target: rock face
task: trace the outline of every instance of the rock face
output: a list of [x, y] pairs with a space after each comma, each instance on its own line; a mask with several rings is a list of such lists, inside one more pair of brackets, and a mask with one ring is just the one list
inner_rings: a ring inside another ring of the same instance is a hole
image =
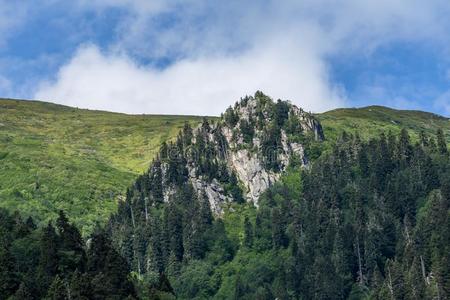
[[[274, 101], [258, 91], [254, 97], [245, 97], [227, 110], [216, 123], [211, 124], [205, 119], [201, 125], [193, 130], [187, 127], [181, 132], [176, 142], [162, 146], [159, 159], [156, 163], [161, 165], [161, 179], [156, 180], [157, 185], [161, 184], [164, 201], [170, 201], [176, 187], [185, 182], [189, 182], [198, 195], [207, 199], [213, 212], [221, 215], [225, 204], [234, 201], [248, 201], [258, 205], [258, 199], [265, 190], [276, 182], [294, 158], [296, 163], [304, 166], [309, 162], [306, 156], [307, 145], [314, 141], [319, 141], [324, 138], [321, 125], [313, 116], [287, 101]], [[158, 169], [150, 168], [149, 178], [156, 178], [152, 173], [157, 173]]]
[[269, 173], [263, 166], [261, 162], [256, 155], [251, 153], [247, 150], [238, 150], [235, 152], [231, 152], [230, 159], [229, 158], [230, 165], [236, 172], [240, 180], [244, 185], [247, 191], [246, 197], [248, 201], [253, 201], [255, 204], [260, 195], [272, 184], [279, 178], [279, 174], [273, 173]]

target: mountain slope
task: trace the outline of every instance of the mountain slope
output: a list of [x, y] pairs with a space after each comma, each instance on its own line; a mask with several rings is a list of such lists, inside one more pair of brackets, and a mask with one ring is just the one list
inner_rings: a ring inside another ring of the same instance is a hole
[[[310, 114], [286, 101], [275, 101], [258, 91], [254, 97], [248, 96], [227, 109], [220, 119], [212, 123], [205, 119], [200, 126], [194, 129], [186, 125], [173, 143], [163, 144], [157, 157], [150, 166], [148, 171], [137, 178], [136, 182], [128, 188], [126, 200], [120, 203], [117, 214], [113, 215], [109, 224], [116, 246], [138, 274], [154, 272], [170, 271], [171, 266], [192, 258], [199, 259], [205, 255], [204, 236], [213, 219], [229, 220], [228, 212], [244, 207], [254, 208], [258, 206], [260, 196], [277, 183], [289, 168], [303, 169], [310, 165], [309, 155], [311, 144], [321, 143], [324, 137], [320, 123]], [[218, 234], [225, 234], [223, 226]], [[238, 229], [240, 224], [232, 224]], [[152, 241], [153, 237], [161, 241]]]
[[396, 135], [404, 128], [408, 130], [413, 140], [417, 140], [421, 130], [428, 134], [435, 134], [439, 128], [443, 129], [450, 144], [450, 119], [431, 113], [419, 111], [405, 110], [397, 110], [386, 107], [378, 106], [371, 106], [360, 108], [342, 108], [315, 115], [322, 123], [327, 139], [334, 140], [344, 131], [351, 133], [357, 132], [365, 139], [378, 136], [382, 132], [392, 131]]
[[[394, 127], [389, 124], [386, 116], [370, 107], [359, 130], [350, 130], [356, 116], [346, 115], [332, 128], [360, 134], [364, 140], [355, 135], [323, 136], [322, 127], [315, 117], [283, 100], [275, 102], [258, 91], [254, 97], [246, 97], [228, 109], [216, 123], [204, 121], [194, 130], [186, 126], [173, 143], [163, 144], [158, 156], [147, 171], [128, 189], [126, 201], [120, 202], [118, 212], [111, 217], [108, 227], [116, 248], [129, 263], [140, 286], [152, 285], [151, 294], [159, 294], [156, 278], [162, 274], [167, 277], [178, 299], [430, 299], [449, 294], [448, 241], [450, 236], [445, 228], [449, 224], [450, 176], [449, 154], [442, 131], [421, 136], [421, 144], [412, 141], [406, 129], [396, 134], [397, 127], [408, 124], [413, 130], [422, 131], [420, 121], [429, 122], [428, 132], [445, 125], [445, 119], [437, 117], [438, 125], [428, 114], [401, 112]], [[310, 163], [313, 146], [328, 150], [320, 153], [320, 158]], [[382, 128], [392, 129], [395, 134], [378, 135]]]
[[53, 218], [59, 209], [64, 209], [84, 230], [88, 230], [98, 221], [104, 221], [116, 208], [117, 196], [123, 194], [127, 187], [148, 165], [162, 142], [173, 139], [186, 121], [194, 125], [200, 121], [200, 117], [180, 116], [131, 115], [79, 109], [42, 102], [0, 99], [0, 207], [20, 210], [23, 214], [35, 216], [39, 221]]
[[[106, 220], [110, 213], [116, 210], [117, 195], [121, 195], [137, 176], [147, 169], [151, 161], [155, 156], [162, 142], [175, 138], [186, 120], [193, 126], [201, 122], [201, 118], [185, 116], [129, 115], [105, 112], [84, 110], [44, 102], [1, 99], [0, 104], [0, 207], [20, 210], [25, 215], [32, 215], [43, 221], [53, 217], [58, 209], [65, 209], [71, 218], [86, 229], [92, 228], [95, 222]], [[397, 134], [404, 126], [408, 129], [413, 140], [417, 140], [421, 129], [431, 136], [441, 127], [450, 143], [450, 121], [445, 118], [425, 112], [395, 110], [383, 107], [374, 106], [357, 109], [339, 109], [315, 115], [322, 125], [327, 144], [334, 142], [342, 131], [353, 132], [357, 130], [363, 138], [378, 136], [379, 132], [390, 130]], [[310, 159], [320, 156], [320, 149], [315, 149], [315, 145], [304, 145], [306, 150]], [[241, 143], [240, 153], [247, 151], [245, 143]], [[244, 170], [240, 170], [241, 181], [246, 175]], [[246, 126], [246, 139], [252, 127]], [[246, 157], [241, 155], [235, 159], [241, 160]]]
[[[56, 222], [56, 229], [50, 224], [37, 229], [32, 220], [0, 210], [0, 238], [5, 246], [0, 249], [1, 272], [4, 278], [0, 294], [5, 298], [13, 294], [19, 299], [25, 299], [27, 294], [66, 297], [77, 295], [104, 297], [110, 294], [122, 299], [131, 296], [141, 299], [235, 299], [447, 299], [450, 295], [449, 245], [450, 205], [450, 158], [444, 134], [448, 134], [446, 119], [419, 112], [398, 112], [385, 108], [374, 107], [358, 110], [339, 110], [325, 114], [325, 137], [318, 119], [285, 101], [276, 102], [259, 92], [253, 97], [246, 97], [225, 112], [218, 121], [203, 119], [200, 126], [184, 124], [175, 139], [162, 143], [148, 170], [136, 179], [105, 228], [100, 228], [90, 237], [88, 246], [62, 212]], [[110, 131], [100, 129], [118, 118], [114, 114], [84, 111], [79, 113], [82, 126], [64, 123], [68, 117], [61, 111], [68, 108], [32, 102], [33, 112], [19, 113], [10, 103], [3, 106], [1, 139], [2, 143], [1, 171], [7, 173], [0, 180], [15, 187], [22, 183], [14, 175], [34, 179], [28, 185], [30, 192], [2, 190], [14, 196], [12, 203], [42, 213], [39, 208], [64, 206], [78, 213], [92, 209], [102, 210], [100, 215], [88, 214], [77, 220], [88, 229], [116, 206], [112, 200], [108, 202], [94, 194], [80, 201], [79, 194], [93, 188], [110, 185], [113, 175], [119, 184], [126, 181], [117, 171], [132, 162], [142, 161], [143, 157], [128, 156], [126, 164], [115, 164], [112, 155], [100, 146], [103, 139], [109, 148], [116, 149], [117, 128], [127, 128], [140, 116], [127, 116]], [[59, 123], [72, 130], [68, 134], [49, 127]], [[61, 202], [45, 202], [44, 196], [60, 200], [61, 192], [67, 192]], [[141, 123], [126, 137], [140, 136]], [[378, 135], [383, 128], [392, 130], [394, 134]], [[82, 151], [84, 146], [91, 149], [78, 155], [68, 151]], [[343, 130], [363, 136], [340, 134]], [[136, 145], [129, 143], [126, 148], [131, 152]], [[84, 176], [80, 182], [70, 174]], [[34, 169], [39, 172], [39, 180], [33, 177]], [[399, 133], [395, 134], [402, 126], [410, 128]], [[85, 126], [96, 127], [84, 131]]]
[[252, 202], [257, 204], [259, 196], [279, 179], [281, 175], [293, 161], [300, 165], [306, 165], [308, 161], [308, 143], [323, 140], [323, 133], [320, 123], [311, 115], [291, 103], [279, 100], [275, 102], [261, 92], [257, 92], [254, 97], [246, 97], [225, 112], [217, 122], [211, 123], [204, 119], [201, 125], [194, 129], [186, 125], [173, 143], [163, 144], [157, 157], [146, 173], [138, 178], [136, 182], [127, 192], [127, 201], [132, 205], [144, 205], [146, 211], [152, 206], [173, 200], [181, 185], [191, 184], [198, 197], [206, 197], [213, 211], [217, 214], [222, 214], [224, 204], [234, 202]]

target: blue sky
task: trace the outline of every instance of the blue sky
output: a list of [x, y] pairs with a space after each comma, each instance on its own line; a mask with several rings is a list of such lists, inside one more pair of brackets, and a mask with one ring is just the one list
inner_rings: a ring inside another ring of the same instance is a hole
[[375, 0], [236, 1], [200, 0], [82, 0], [64, 1], [50, 0], [20, 1], [0, 0], [0, 97], [37, 99], [79, 107], [133, 113], [197, 114], [204, 115], [218, 114], [241, 97], [260, 89], [274, 98], [289, 99], [305, 109], [318, 112], [336, 108], [379, 104], [404, 109], [419, 109], [450, 116], [450, 19], [450, 5], [449, 1]]

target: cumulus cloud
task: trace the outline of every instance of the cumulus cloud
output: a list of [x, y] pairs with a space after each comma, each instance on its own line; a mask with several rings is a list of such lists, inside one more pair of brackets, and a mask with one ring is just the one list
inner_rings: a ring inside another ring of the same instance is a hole
[[[81, 46], [68, 63], [62, 66], [55, 79], [39, 84], [34, 97], [75, 106], [135, 113], [218, 114], [240, 97], [261, 90], [276, 98], [289, 99], [308, 110], [322, 111], [346, 104], [345, 90], [330, 79], [328, 57], [352, 53], [369, 53], [381, 45], [398, 40], [426, 41], [439, 43], [448, 39], [446, 28], [449, 6], [446, 1], [437, 0], [431, 4], [420, 1], [392, 0], [302, 1], [171, 1], [115, 0], [77, 0], [79, 8], [100, 10], [112, 8], [125, 9], [128, 13], [117, 25], [117, 41], [102, 51], [95, 45]], [[156, 62], [169, 61], [162, 66]]]
[[208, 57], [181, 61], [163, 69], [159, 69], [140, 66], [128, 57], [123, 55], [110, 55], [102, 53], [93, 45], [81, 48], [70, 62], [60, 70], [55, 82], [41, 84], [35, 98], [49, 100], [74, 106], [131, 113], [145, 113], [217, 115], [224, 111], [226, 107], [246, 94], [252, 94], [257, 90], [262, 90], [271, 95], [285, 99], [291, 99], [301, 106], [316, 111], [321, 111], [344, 104], [338, 88], [331, 85], [327, 78], [326, 68], [314, 52], [304, 49], [299, 49], [280, 46], [261, 49], [255, 48], [238, 56]]

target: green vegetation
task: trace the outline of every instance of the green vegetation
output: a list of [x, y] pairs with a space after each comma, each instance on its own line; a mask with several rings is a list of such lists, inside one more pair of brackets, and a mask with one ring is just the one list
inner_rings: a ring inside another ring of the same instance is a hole
[[39, 221], [53, 220], [60, 209], [66, 211], [73, 221], [85, 232], [91, 232], [97, 222], [104, 222], [117, 207], [117, 201], [134, 179], [147, 168], [162, 143], [175, 137], [186, 121], [192, 124], [200, 123], [200, 117], [179, 116], [131, 115], [78, 109], [42, 102], [10, 100], [4, 99], [0, 101], [0, 207], [16, 210]]
[[167, 203], [146, 201], [152, 196], [141, 178], [137, 181], [128, 197], [110, 223], [113, 239], [119, 250], [135, 271], [141, 286], [151, 286], [160, 275], [166, 273], [177, 299], [420, 299], [447, 298], [450, 294], [449, 246], [450, 196], [450, 157], [441, 132], [433, 136], [423, 135], [419, 143], [413, 143], [407, 131], [403, 129], [398, 135], [388, 134], [364, 141], [356, 136], [345, 134], [307, 170], [292, 165], [279, 182], [267, 190], [260, 198], [258, 209], [247, 204], [232, 203], [221, 218], [211, 219], [209, 204], [204, 197], [197, 197], [189, 183], [185, 181], [177, 186], [172, 200]]
[[[235, 173], [227, 169], [223, 152], [227, 146], [221, 133], [205, 118], [198, 132], [183, 122], [199, 123], [196, 117], [136, 116], [81, 110], [43, 103], [2, 100], [0, 104], [0, 206], [19, 209], [24, 216], [0, 208], [0, 299], [7, 299], [378, 299], [446, 299], [450, 297], [450, 181], [449, 120], [432, 114], [376, 107], [337, 110], [320, 115], [326, 139], [324, 143], [304, 134], [282, 101], [274, 104], [274, 121], [270, 128], [285, 128], [289, 140], [303, 143], [311, 165], [303, 169], [295, 157], [278, 182], [270, 187], [259, 199], [257, 207], [243, 201], [242, 190]], [[191, 169], [203, 180], [223, 184], [225, 193], [235, 200], [224, 207], [224, 214], [214, 219], [205, 189], [198, 193], [187, 177]], [[258, 118], [245, 122], [230, 108], [223, 117], [226, 124], [240, 125], [246, 143], [251, 143], [254, 128], [264, 128]], [[279, 137], [269, 132], [263, 140], [268, 146], [279, 144]], [[36, 226], [28, 214], [57, 221]], [[75, 222], [69, 222], [60, 208], [66, 209]], [[109, 222], [94, 226], [112, 213]], [[123, 198], [116, 210], [116, 199], [122, 192]]]
[[380, 106], [370, 106], [362, 108], [347, 108], [334, 110], [321, 114], [316, 115], [323, 127], [325, 136], [328, 140], [335, 141], [344, 131], [354, 134], [358, 133], [362, 139], [366, 139], [379, 136], [379, 133], [392, 131], [392, 133], [397, 134], [404, 128], [408, 130], [413, 141], [419, 140], [419, 136], [422, 131], [428, 135], [435, 134], [439, 128], [443, 129], [447, 137], [447, 142], [450, 143], [450, 119], [430, 113], [419, 111], [397, 110]]
[[30, 217], [24, 221], [18, 213], [12, 215], [0, 208], [0, 299], [21, 300], [48, 299], [133, 299], [136, 294], [133, 284], [129, 276], [129, 267], [127, 263], [112, 246], [111, 240], [105, 231], [99, 230], [90, 237], [89, 247], [87, 247], [78, 229], [70, 223], [64, 213], [60, 212], [54, 227], [51, 223], [38, 229]]

